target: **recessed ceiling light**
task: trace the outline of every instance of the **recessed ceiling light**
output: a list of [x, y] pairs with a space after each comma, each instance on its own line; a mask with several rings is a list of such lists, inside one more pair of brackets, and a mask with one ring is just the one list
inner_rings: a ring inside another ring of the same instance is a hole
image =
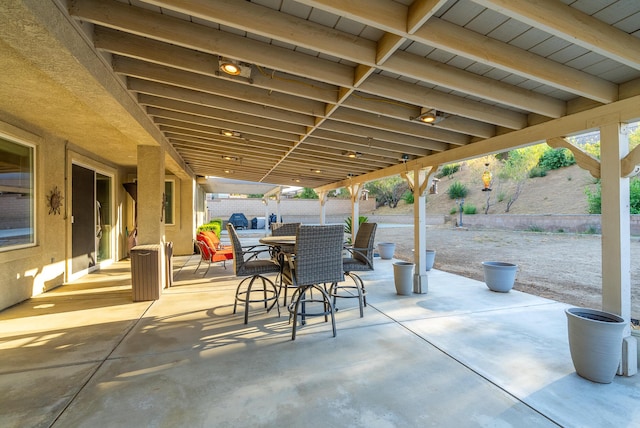
[[345, 151], [347, 152], [343, 152], [343, 155], [353, 159], [358, 158], [362, 156], [362, 153], [358, 152], [350, 151]]
[[234, 156], [224, 155], [223, 154], [222, 159], [229, 161], [237, 161], [238, 159], [238, 158]]
[[235, 76], [240, 75], [241, 71], [242, 71], [240, 65], [235, 61], [228, 59], [224, 58], [219, 61], [219, 67], [220, 71], [230, 75]]
[[420, 115], [417, 117], [415, 119], [423, 123], [430, 124], [435, 124], [445, 119], [442, 113], [437, 111], [438, 110], [432, 109], [428, 110], [423, 108]]
[[323, 172], [319, 169], [311, 169], [312, 172], [316, 173], [320, 173]]
[[227, 137], [241, 137], [242, 134], [238, 131], [228, 130], [225, 129], [220, 131], [220, 134]]

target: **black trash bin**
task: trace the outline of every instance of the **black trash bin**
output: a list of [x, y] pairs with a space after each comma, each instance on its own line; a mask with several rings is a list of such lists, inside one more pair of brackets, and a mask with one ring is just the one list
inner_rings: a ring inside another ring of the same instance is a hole
[[132, 281], [133, 301], [138, 301], [159, 300], [163, 285], [162, 280], [161, 257], [161, 246], [157, 244], [141, 245], [136, 246], [131, 249], [131, 275]]

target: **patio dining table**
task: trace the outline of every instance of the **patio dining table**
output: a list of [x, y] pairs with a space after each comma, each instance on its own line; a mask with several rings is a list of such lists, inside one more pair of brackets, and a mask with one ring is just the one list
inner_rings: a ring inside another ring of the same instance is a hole
[[260, 243], [271, 247], [273, 251], [272, 252], [274, 259], [277, 261], [281, 268], [281, 283], [285, 290], [285, 305], [286, 303], [286, 288], [292, 286], [293, 282], [291, 276], [291, 270], [289, 265], [286, 261], [287, 259], [286, 255], [292, 253], [294, 249], [296, 241], [296, 235], [288, 235], [276, 236], [270, 235], [272, 236], [266, 236], [259, 239]]

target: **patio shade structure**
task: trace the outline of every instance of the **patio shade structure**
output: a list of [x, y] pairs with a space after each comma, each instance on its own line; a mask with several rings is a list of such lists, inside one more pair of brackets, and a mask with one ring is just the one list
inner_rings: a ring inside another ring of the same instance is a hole
[[[0, 6], [0, 51], [5, 69], [0, 78], [0, 111], [61, 137], [97, 157], [123, 167], [139, 167], [149, 146], [162, 148], [166, 170], [180, 177], [222, 177], [254, 182], [313, 187], [322, 195], [335, 188], [348, 187], [356, 199], [366, 181], [398, 174], [410, 181], [416, 202], [416, 230], [422, 230], [424, 195], [430, 175], [444, 164], [542, 142], [572, 149], [579, 164], [603, 180], [603, 307], [628, 319], [629, 278], [628, 263], [628, 177], [638, 172], [640, 150], [628, 151], [626, 124], [640, 119], [640, 3], [635, 0], [355, 0], [242, 1], [174, 0], [6, 0]], [[591, 158], [566, 141], [568, 136], [599, 129], [602, 147], [601, 161]], [[141, 210], [141, 222], [157, 218], [156, 209], [146, 213]], [[416, 254], [422, 254], [424, 237], [417, 236]]]

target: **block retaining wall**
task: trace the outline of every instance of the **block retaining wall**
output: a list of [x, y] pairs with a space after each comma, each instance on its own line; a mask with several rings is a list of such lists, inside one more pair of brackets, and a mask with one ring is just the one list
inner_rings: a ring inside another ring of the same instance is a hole
[[[540, 230], [550, 232], [583, 233], [601, 233], [601, 220], [600, 215], [587, 214], [582, 215], [578, 214], [567, 215], [559, 214], [540, 215], [528, 214], [476, 214], [474, 215], [463, 215], [463, 226], [474, 228], [486, 228], [516, 230]], [[265, 208], [260, 199], [218, 199], [213, 201], [207, 201], [211, 218], [221, 218], [226, 221], [233, 212], [243, 212], [249, 221], [255, 217], [264, 217]], [[320, 207], [318, 200], [305, 200], [294, 199], [281, 201], [280, 212], [283, 221], [287, 222], [318, 223]], [[360, 214], [368, 217], [371, 222], [398, 224], [412, 224], [414, 215], [374, 215], [369, 213], [375, 209], [375, 200], [360, 200]], [[342, 223], [351, 213], [351, 205], [350, 200], [342, 199], [329, 199], [326, 208], [326, 223]], [[459, 219], [459, 215], [444, 215], [426, 214], [426, 225], [443, 225], [449, 223], [454, 226]], [[640, 215], [631, 215], [630, 221], [631, 235], [640, 237]], [[269, 201], [269, 213], [275, 212], [276, 205], [275, 201]]]

